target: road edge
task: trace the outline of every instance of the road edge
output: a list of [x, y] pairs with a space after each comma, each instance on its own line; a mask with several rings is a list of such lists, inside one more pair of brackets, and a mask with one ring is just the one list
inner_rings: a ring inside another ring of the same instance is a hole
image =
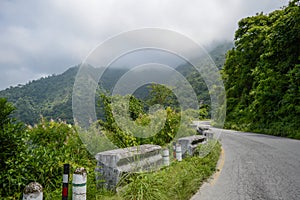
[[202, 184], [197, 192], [197, 193], [194, 194], [190, 200], [198, 200], [198, 198], [196, 198], [200, 195], [202, 187], [207, 187], [215, 185], [215, 184], [219, 177], [222, 171], [223, 167], [225, 163], [225, 152], [223, 147], [221, 145], [221, 151], [219, 159], [216, 166], [216, 170], [215, 173]]

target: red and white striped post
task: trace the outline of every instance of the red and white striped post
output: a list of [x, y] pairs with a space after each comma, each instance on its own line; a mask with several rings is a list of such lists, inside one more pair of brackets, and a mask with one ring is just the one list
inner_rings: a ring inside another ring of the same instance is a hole
[[63, 180], [62, 196], [62, 200], [68, 200], [68, 191], [69, 177], [70, 165], [68, 164], [64, 164]]

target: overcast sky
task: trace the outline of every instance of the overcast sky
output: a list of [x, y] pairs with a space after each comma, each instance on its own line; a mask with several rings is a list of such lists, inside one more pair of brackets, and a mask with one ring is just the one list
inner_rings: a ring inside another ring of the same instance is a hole
[[259, 12], [268, 13], [287, 4], [289, 0], [41, 0], [0, 0], [0, 90], [19, 84], [24, 84], [30, 80], [36, 79], [46, 75], [63, 73], [69, 67], [80, 63], [96, 45], [111, 36], [129, 30], [146, 27], [155, 27], [171, 29], [187, 35], [203, 45], [209, 45], [212, 41], [227, 40], [233, 40], [234, 33], [237, 28], [237, 23], [241, 18], [254, 15]]

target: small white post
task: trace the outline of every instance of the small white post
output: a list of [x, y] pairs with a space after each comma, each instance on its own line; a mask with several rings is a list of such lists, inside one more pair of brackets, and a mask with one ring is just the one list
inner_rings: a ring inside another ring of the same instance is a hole
[[32, 182], [26, 186], [23, 193], [23, 200], [43, 200], [43, 189], [41, 185], [39, 183], [35, 182]]
[[173, 158], [177, 159], [176, 158], [176, 142], [173, 142]]
[[177, 144], [176, 149], [176, 160], [178, 161], [182, 161], [182, 152], [181, 145], [179, 144]]
[[73, 175], [72, 186], [72, 200], [86, 200], [86, 190], [87, 192], [86, 186], [87, 178], [87, 174], [86, 170], [82, 167], [76, 169]]
[[165, 166], [169, 166], [170, 165], [169, 150], [170, 149], [164, 149], [163, 152], [163, 165]]

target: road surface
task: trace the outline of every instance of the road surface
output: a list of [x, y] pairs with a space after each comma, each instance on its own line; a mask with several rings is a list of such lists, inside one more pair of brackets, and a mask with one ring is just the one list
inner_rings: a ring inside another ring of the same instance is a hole
[[265, 135], [225, 130], [215, 129], [222, 132], [220, 138], [223, 149], [223, 155], [219, 162], [220, 171], [216, 173], [214, 177], [207, 183], [202, 186], [196, 195], [191, 198], [191, 200], [276, 200], [300, 200], [300, 140], [295, 140]]

